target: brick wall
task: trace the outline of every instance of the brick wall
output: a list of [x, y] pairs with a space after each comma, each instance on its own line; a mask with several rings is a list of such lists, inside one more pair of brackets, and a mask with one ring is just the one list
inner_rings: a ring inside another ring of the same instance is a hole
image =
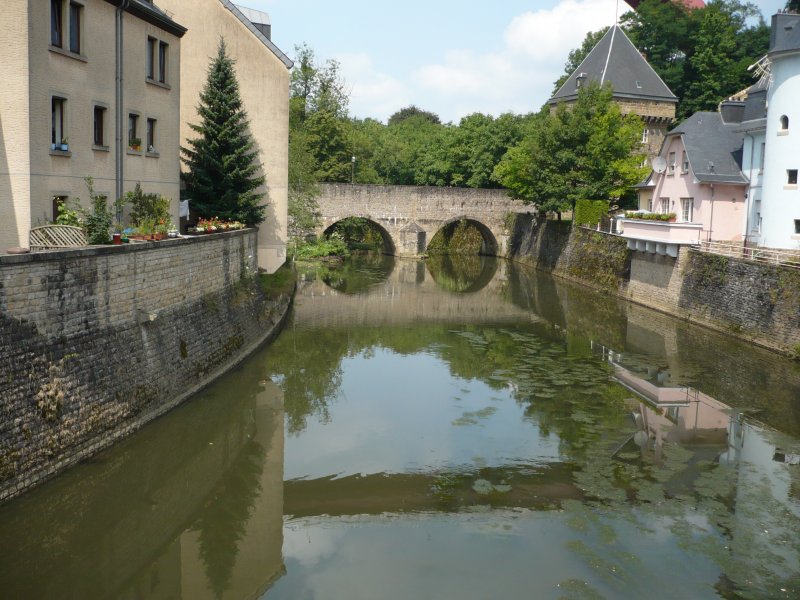
[[106, 446], [175, 406], [229, 368], [276, 330], [288, 308], [289, 296], [269, 302], [255, 281], [257, 232], [247, 231], [137, 245], [0, 257], [0, 500], [14, 496]]

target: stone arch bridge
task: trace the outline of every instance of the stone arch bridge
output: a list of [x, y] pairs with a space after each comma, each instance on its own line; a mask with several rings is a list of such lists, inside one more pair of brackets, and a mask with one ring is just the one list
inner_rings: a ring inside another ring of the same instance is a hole
[[387, 253], [399, 256], [417, 256], [424, 254], [436, 233], [452, 223], [465, 219], [475, 224], [483, 236], [482, 254], [501, 256], [506, 254], [509, 235], [506, 226], [508, 213], [527, 213], [531, 207], [509, 197], [505, 190], [442, 187], [323, 184], [318, 201], [321, 217], [321, 224], [316, 231], [317, 236], [323, 234], [338, 222], [349, 217], [363, 217], [375, 224], [382, 235]]

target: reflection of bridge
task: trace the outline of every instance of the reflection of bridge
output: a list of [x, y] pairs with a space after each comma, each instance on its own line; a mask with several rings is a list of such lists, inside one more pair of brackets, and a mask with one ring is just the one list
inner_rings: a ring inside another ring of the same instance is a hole
[[463, 324], [472, 323], [538, 321], [539, 317], [530, 311], [510, 303], [497, 301], [499, 290], [506, 282], [505, 271], [508, 265], [501, 260], [496, 274], [481, 290], [471, 293], [457, 293], [443, 294], [441, 288], [422, 261], [398, 261], [386, 280], [375, 285], [380, 293], [349, 295], [338, 292], [319, 280], [299, 284], [296, 296], [295, 320], [308, 327], [369, 326], [398, 325], [422, 322]]
[[414, 256], [423, 254], [436, 233], [451, 223], [466, 219], [476, 225], [484, 238], [483, 254], [504, 256], [508, 237], [505, 228], [505, 218], [508, 213], [523, 213], [529, 209], [521, 202], [510, 198], [504, 190], [432, 187], [324, 184], [318, 201], [323, 223], [316, 233], [321, 234], [342, 219], [353, 216], [366, 218], [377, 225], [383, 237], [388, 253], [400, 256]]

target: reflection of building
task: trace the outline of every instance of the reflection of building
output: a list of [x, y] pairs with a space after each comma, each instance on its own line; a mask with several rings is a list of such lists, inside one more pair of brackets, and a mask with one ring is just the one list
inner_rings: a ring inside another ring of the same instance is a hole
[[731, 410], [727, 405], [697, 390], [686, 387], [660, 387], [634, 374], [616, 363], [615, 368], [615, 377], [617, 381], [647, 401], [637, 403], [635, 414], [637, 424], [647, 435], [648, 445], [659, 455], [664, 442], [677, 443], [687, 447], [705, 446], [723, 449], [728, 446], [728, 432]]
[[[8, 598], [258, 598], [285, 570], [282, 557], [284, 412], [282, 391], [270, 383], [257, 389], [211, 389], [204, 396], [151, 424], [124, 443], [93, 459], [92, 464], [76, 467], [69, 477], [59, 479], [10, 505], [0, 515], [0, 535], [6, 551], [0, 565], [0, 588]], [[258, 381], [254, 365], [240, 381]], [[41, 559], [45, 547], [48, 560]]]

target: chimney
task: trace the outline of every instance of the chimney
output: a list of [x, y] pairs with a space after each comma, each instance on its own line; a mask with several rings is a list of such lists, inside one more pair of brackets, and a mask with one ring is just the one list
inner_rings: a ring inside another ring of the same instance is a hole
[[725, 100], [720, 105], [719, 110], [723, 123], [728, 124], [740, 124], [743, 120], [746, 104], [747, 103], [739, 101]]
[[240, 5], [235, 5], [242, 13], [253, 25], [253, 26], [269, 40], [271, 40], [271, 24], [269, 15], [265, 12], [245, 7]]

